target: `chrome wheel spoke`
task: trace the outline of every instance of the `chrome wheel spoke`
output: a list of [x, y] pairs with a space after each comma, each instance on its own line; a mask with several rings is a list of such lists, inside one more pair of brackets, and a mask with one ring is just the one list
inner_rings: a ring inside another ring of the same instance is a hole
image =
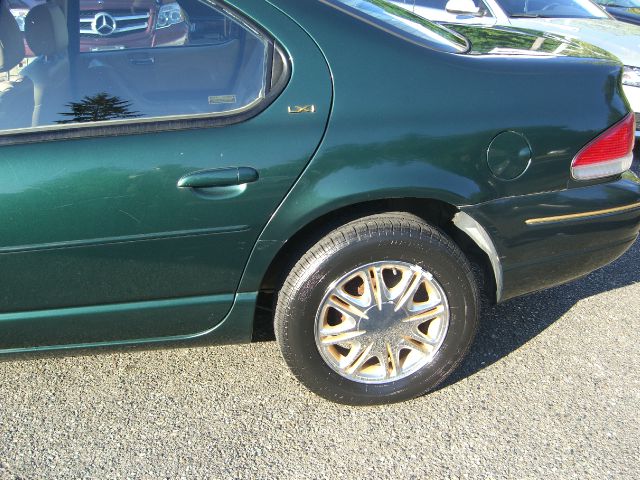
[[362, 351], [362, 344], [359, 342], [355, 342], [350, 345], [349, 353], [345, 356], [342, 357], [339, 361], [339, 365], [341, 369], [346, 369], [355, 363]]
[[337, 287], [333, 290], [333, 294], [340, 300], [346, 304], [351, 308], [361, 311], [367, 308], [371, 305], [371, 300], [367, 297], [360, 297], [354, 296], [348, 293], [341, 287]]
[[423, 323], [434, 319], [444, 314], [445, 310], [444, 305], [440, 304], [432, 307], [429, 307], [412, 314], [413, 315], [402, 321], [407, 322], [418, 322]]
[[394, 268], [393, 270], [400, 273], [401, 278], [399, 280], [396, 285], [395, 285], [389, 289], [389, 294], [388, 299], [394, 301], [403, 295], [409, 287], [414, 277], [412, 268]]
[[433, 287], [433, 277], [427, 272], [423, 272], [423, 280], [420, 285], [423, 287], [426, 294], [426, 300], [419, 301], [415, 301], [415, 297], [413, 298], [409, 309], [412, 313], [416, 314], [429, 311], [443, 303], [443, 299], [438, 289]]
[[399, 345], [392, 349], [389, 344], [389, 351], [391, 362], [391, 368], [390, 372], [392, 377], [400, 375], [402, 370], [401, 363], [401, 357], [400, 357], [402, 349]]
[[373, 347], [373, 343], [371, 343], [362, 351], [357, 355], [355, 357], [348, 367], [344, 369], [348, 373], [352, 374], [363, 365], [366, 361], [370, 359], [371, 357], [370, 353]]
[[363, 331], [350, 331], [344, 333], [334, 334], [330, 334], [325, 336], [321, 339], [322, 345], [333, 345], [347, 343], [356, 338], [367, 333]]
[[411, 330], [405, 338], [407, 346], [412, 347], [412, 346], [417, 348], [428, 353], [432, 349], [439, 343], [437, 339], [432, 339], [416, 329], [417, 330]]
[[383, 290], [384, 288], [381, 273], [378, 267], [371, 267], [367, 272], [365, 285], [369, 291], [373, 301], [379, 310], [382, 310]]
[[342, 334], [346, 333], [353, 330], [357, 327], [357, 323], [355, 319], [351, 316], [345, 317], [343, 316], [341, 322], [336, 325], [325, 324], [321, 327], [320, 332], [320, 336], [330, 336]]
[[395, 305], [395, 310], [397, 311], [404, 307], [405, 304], [409, 303], [413, 303], [413, 298], [420, 287], [423, 281], [423, 273], [421, 269], [418, 271], [414, 271], [412, 277], [405, 290]]
[[371, 353], [371, 357], [375, 357], [379, 365], [377, 371], [374, 375], [380, 378], [384, 378], [387, 376], [388, 366], [388, 352], [385, 345], [378, 345]]
[[333, 308], [339, 312], [344, 316], [349, 317], [355, 320], [358, 318], [367, 318], [366, 313], [355, 304], [351, 303], [347, 300], [340, 297], [335, 297], [328, 299], [327, 305]]
[[399, 372], [399, 363], [400, 349], [392, 346], [389, 342], [387, 342], [384, 349], [383, 353], [384, 357], [384, 361], [380, 359], [382, 364], [384, 368], [384, 372], [385, 378], [387, 377], [392, 378], [397, 376]]
[[365, 265], [348, 273], [333, 283], [326, 293], [317, 315], [316, 324], [316, 343], [323, 358], [331, 368], [342, 376], [361, 383], [383, 383], [397, 380], [415, 372], [429, 363], [442, 344], [447, 333], [449, 321], [449, 308], [445, 293], [433, 277], [419, 266], [396, 261], [385, 261]]

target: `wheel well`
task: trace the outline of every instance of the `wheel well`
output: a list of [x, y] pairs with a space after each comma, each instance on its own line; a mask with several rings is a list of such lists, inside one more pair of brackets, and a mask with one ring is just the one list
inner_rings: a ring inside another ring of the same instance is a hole
[[289, 239], [273, 259], [264, 277], [260, 287], [254, 324], [253, 337], [258, 340], [272, 338], [272, 311], [275, 299], [275, 293], [287, 274], [303, 254], [321, 238], [339, 226], [365, 216], [389, 212], [404, 212], [413, 214], [446, 233], [459, 247], [470, 262], [483, 299], [491, 303], [495, 302], [496, 292], [495, 278], [490, 260], [486, 253], [468, 236], [454, 225], [453, 218], [459, 210], [454, 206], [444, 202], [432, 199], [408, 198], [392, 198], [355, 204], [330, 212], [314, 220], [302, 228]]

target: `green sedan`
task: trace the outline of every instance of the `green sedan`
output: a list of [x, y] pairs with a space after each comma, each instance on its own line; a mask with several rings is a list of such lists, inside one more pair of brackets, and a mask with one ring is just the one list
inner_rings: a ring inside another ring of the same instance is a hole
[[[5, 0], [0, 0], [0, 354], [121, 345], [235, 343], [251, 341], [257, 311], [271, 311], [275, 334], [286, 362], [300, 381], [319, 395], [337, 402], [359, 405], [402, 401], [432, 390], [455, 369], [471, 346], [478, 324], [481, 295], [495, 303], [575, 279], [616, 259], [633, 244], [640, 228], [640, 180], [630, 172], [635, 122], [621, 87], [622, 66], [605, 52], [587, 44], [525, 30], [496, 27], [441, 28], [383, 0], [178, 0], [160, 25], [142, 1], [94, 2], [63, 0], [33, 3], [20, 29]], [[180, 43], [136, 44], [152, 26], [158, 39], [172, 22], [187, 22], [190, 37]]]

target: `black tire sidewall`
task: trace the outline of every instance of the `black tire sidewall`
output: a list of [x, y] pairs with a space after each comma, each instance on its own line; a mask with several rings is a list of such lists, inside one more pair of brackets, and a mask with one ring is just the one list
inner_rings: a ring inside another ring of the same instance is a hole
[[[287, 335], [284, 355], [294, 373], [310, 388], [321, 396], [343, 403], [372, 404], [399, 401], [414, 397], [432, 389], [449, 374], [466, 353], [473, 339], [477, 325], [477, 301], [463, 257], [459, 257], [444, 243], [433, 237], [415, 239], [401, 235], [394, 235], [390, 238], [371, 236], [326, 250], [318, 262], [308, 269], [298, 285], [295, 301], [290, 302], [287, 311]], [[329, 367], [319, 353], [315, 340], [315, 326], [317, 310], [332, 282], [362, 265], [380, 261], [400, 261], [420, 266], [432, 274], [446, 294], [450, 311], [449, 325], [445, 340], [430, 363], [415, 373], [399, 380], [383, 384], [368, 384], [352, 381], [340, 375]]]

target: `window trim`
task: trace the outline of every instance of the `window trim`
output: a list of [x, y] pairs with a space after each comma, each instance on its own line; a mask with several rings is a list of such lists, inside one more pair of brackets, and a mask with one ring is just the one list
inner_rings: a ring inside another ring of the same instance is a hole
[[[224, 1], [216, 0], [207, 0], [213, 5], [248, 29], [250, 33], [262, 36], [267, 41], [267, 50], [265, 54], [265, 83], [264, 96], [240, 108], [226, 111], [195, 114], [183, 114], [130, 119], [119, 119], [82, 123], [47, 125], [7, 130], [0, 130], [0, 147], [5, 146], [77, 139], [146, 134], [150, 133], [222, 127], [241, 123], [257, 116], [269, 107], [282, 93], [290, 81], [292, 69], [290, 57], [279, 43], [264, 29], [238, 12]], [[272, 71], [276, 58], [283, 66], [281, 74], [277, 80], [272, 79]]]

